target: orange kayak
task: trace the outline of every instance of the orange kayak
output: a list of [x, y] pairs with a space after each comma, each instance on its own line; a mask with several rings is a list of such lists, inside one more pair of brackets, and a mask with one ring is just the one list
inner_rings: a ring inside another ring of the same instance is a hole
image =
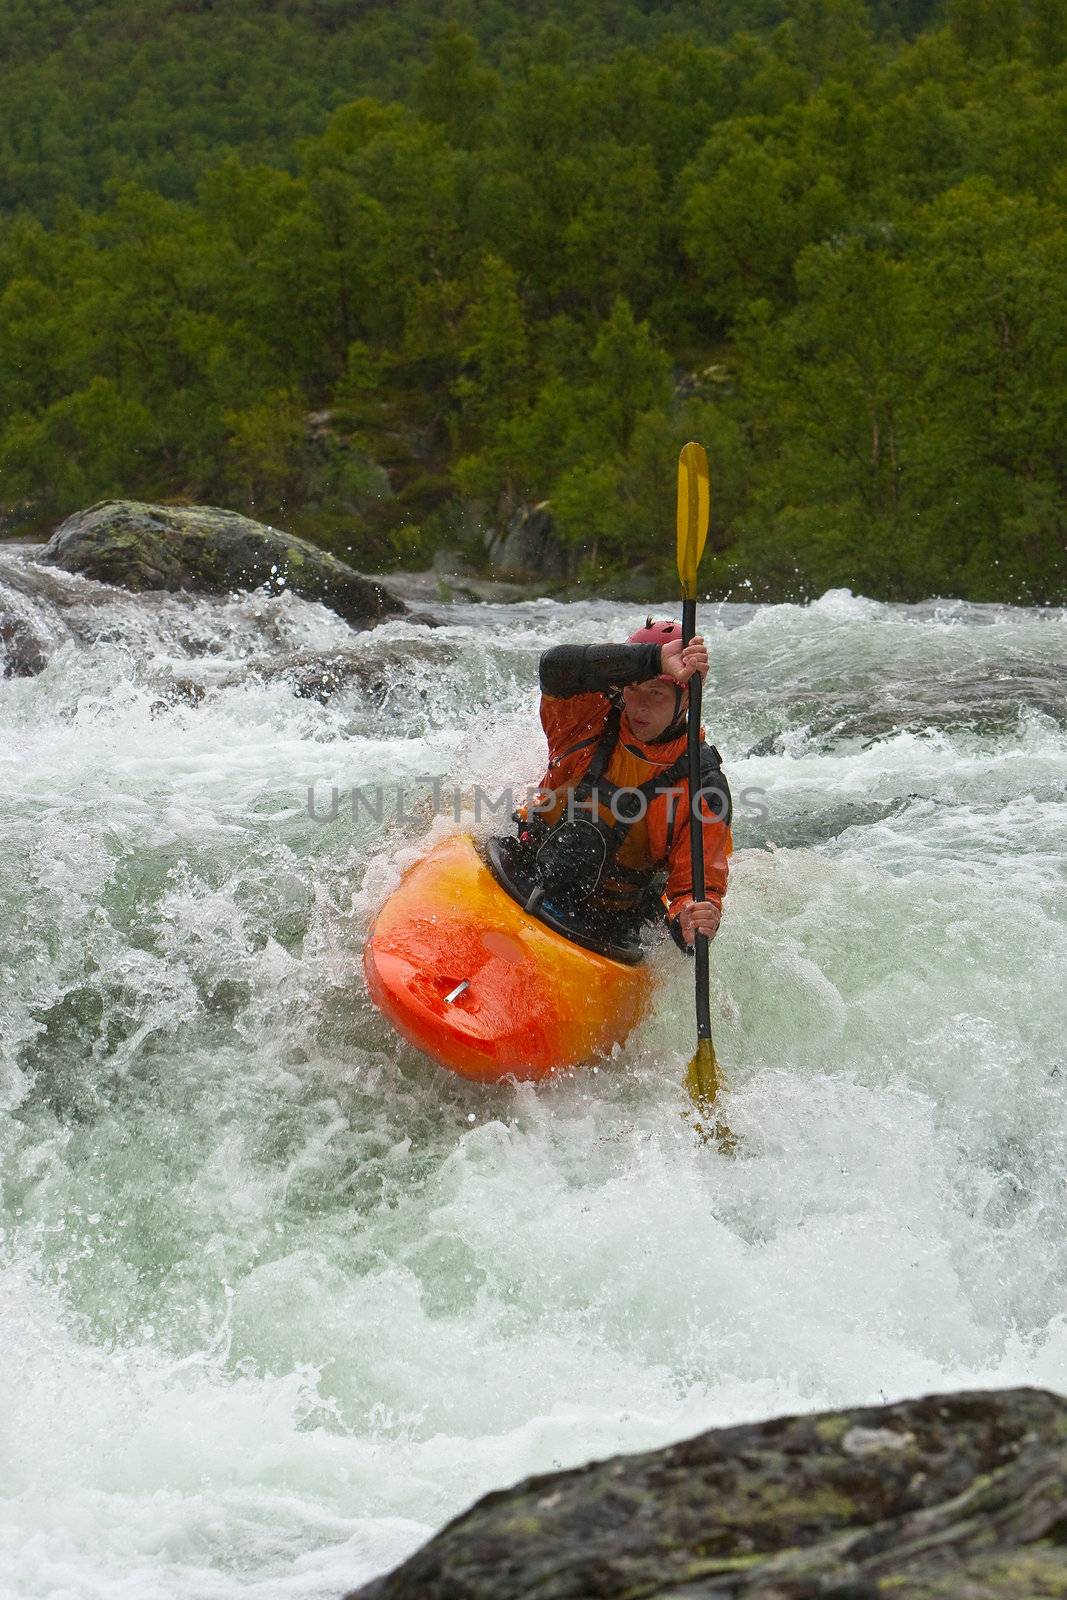
[[364, 950], [365, 978], [373, 1001], [402, 1036], [441, 1065], [467, 1078], [490, 1082], [509, 1076], [535, 1080], [606, 1054], [626, 1037], [645, 1012], [651, 986], [645, 964], [625, 964], [571, 941], [530, 914], [494, 878], [468, 836], [446, 838], [410, 870], [379, 912]]

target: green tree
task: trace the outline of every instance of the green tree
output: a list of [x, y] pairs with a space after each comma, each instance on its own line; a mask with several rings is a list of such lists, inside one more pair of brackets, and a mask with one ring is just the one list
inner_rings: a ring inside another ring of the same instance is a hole
[[1067, 57], [1067, 0], [1029, 0], [1027, 36], [1034, 59], [1039, 66], [1046, 69], [1056, 69]]
[[841, 228], [847, 219], [848, 201], [836, 177], [815, 165], [783, 155], [757, 139], [749, 129], [733, 127], [714, 134], [682, 180], [681, 242], [710, 310], [721, 324], [736, 316], [750, 300], [765, 297], [780, 299], [790, 295], [793, 263], [802, 248]]
[[531, 381], [528, 337], [516, 273], [496, 256], [487, 255], [476, 270], [472, 292], [462, 314], [459, 330], [459, 373], [453, 386], [468, 425], [484, 426], [501, 414], [510, 415], [527, 401]]
[[924, 353], [924, 369], [913, 403], [937, 424], [917, 433], [910, 475], [912, 503], [922, 508], [940, 557], [941, 585], [946, 591], [961, 587], [979, 599], [1006, 592], [1027, 598], [1067, 582], [1067, 546], [1062, 491], [1067, 478], [1067, 233], [1061, 212], [1025, 197], [1003, 197], [986, 181], [972, 180], [935, 201], [923, 214], [916, 244], [921, 252], [913, 326]]
[[300, 488], [306, 432], [298, 396], [291, 392], [270, 393], [255, 404], [240, 411], [225, 412], [223, 419], [227, 435], [224, 470], [229, 497], [242, 502], [249, 511], [263, 516], [267, 510], [282, 507]]
[[951, 0], [949, 13], [952, 32], [963, 51], [974, 61], [995, 61], [1015, 56], [1019, 46], [1022, 20], [1020, 0]]
[[814, 83], [820, 84], [829, 77], [852, 74], [865, 66], [873, 43], [868, 12], [861, 0], [787, 0], [788, 23], [783, 32], [796, 56]]
[[435, 31], [430, 62], [415, 76], [413, 98], [415, 109], [424, 120], [439, 127], [455, 148], [474, 148], [485, 139], [501, 88], [499, 75], [483, 64], [477, 39], [450, 20]]
[[97, 376], [83, 389], [57, 400], [38, 416], [14, 418], [0, 438], [0, 464], [8, 494], [33, 496], [47, 511], [60, 512], [104, 498], [127, 494], [129, 483], [142, 477], [146, 464], [157, 460], [158, 430], [147, 407], [123, 394], [114, 380]]
[[744, 333], [745, 409], [760, 430], [758, 484], [746, 522], [745, 550], [765, 572], [799, 564], [817, 589], [848, 583], [879, 594], [898, 592], [900, 564], [897, 536], [907, 517], [902, 502], [902, 481], [913, 424], [907, 402], [915, 377], [906, 268], [896, 258], [891, 239], [861, 234], [804, 251], [797, 264], [798, 305], [784, 320], [772, 321], [767, 305], [756, 306]]
[[590, 433], [595, 444], [601, 438], [618, 449], [627, 443], [636, 417], [642, 412], [666, 405], [670, 397], [670, 363], [666, 353], [657, 346], [646, 323], [636, 321], [629, 303], [620, 297], [598, 333], [590, 357], [590, 383], [587, 393], [587, 413]]

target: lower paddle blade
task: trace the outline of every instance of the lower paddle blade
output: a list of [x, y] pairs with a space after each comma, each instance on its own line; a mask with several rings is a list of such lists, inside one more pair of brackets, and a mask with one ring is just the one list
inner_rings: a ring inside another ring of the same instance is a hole
[[712, 1041], [708, 1037], [698, 1040], [697, 1052], [689, 1063], [686, 1076], [686, 1086], [694, 1103], [703, 1109], [710, 1107], [723, 1086], [721, 1075]]
[[701, 1038], [698, 1042], [697, 1052], [691, 1060], [686, 1072], [686, 1087], [700, 1118], [694, 1125], [705, 1141], [714, 1140], [725, 1153], [732, 1153], [736, 1147], [736, 1139], [728, 1127], [715, 1112], [715, 1100], [725, 1087], [725, 1082], [718, 1063], [711, 1038]]

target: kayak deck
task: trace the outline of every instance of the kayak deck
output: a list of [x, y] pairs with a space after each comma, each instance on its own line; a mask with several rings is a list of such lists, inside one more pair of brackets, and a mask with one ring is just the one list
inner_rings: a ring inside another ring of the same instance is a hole
[[378, 914], [363, 954], [370, 997], [400, 1034], [442, 1065], [467, 1078], [490, 1082], [509, 1076], [534, 1080], [605, 1054], [626, 1037], [645, 1011], [651, 982], [646, 966], [625, 965], [579, 946], [543, 925], [503, 890], [482, 861], [471, 838], [460, 835], [442, 841], [410, 870]]

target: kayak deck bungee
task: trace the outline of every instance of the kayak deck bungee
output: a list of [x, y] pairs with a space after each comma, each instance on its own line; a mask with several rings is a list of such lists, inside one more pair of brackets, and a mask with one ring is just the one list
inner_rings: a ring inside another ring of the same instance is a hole
[[468, 835], [455, 835], [441, 842], [406, 874], [377, 916], [363, 954], [370, 997], [401, 1035], [443, 1066], [463, 1076], [487, 1082], [508, 1076], [534, 1080], [607, 1054], [626, 1037], [646, 1011], [651, 983], [648, 966], [616, 960], [569, 940], [524, 909], [496, 880]]

